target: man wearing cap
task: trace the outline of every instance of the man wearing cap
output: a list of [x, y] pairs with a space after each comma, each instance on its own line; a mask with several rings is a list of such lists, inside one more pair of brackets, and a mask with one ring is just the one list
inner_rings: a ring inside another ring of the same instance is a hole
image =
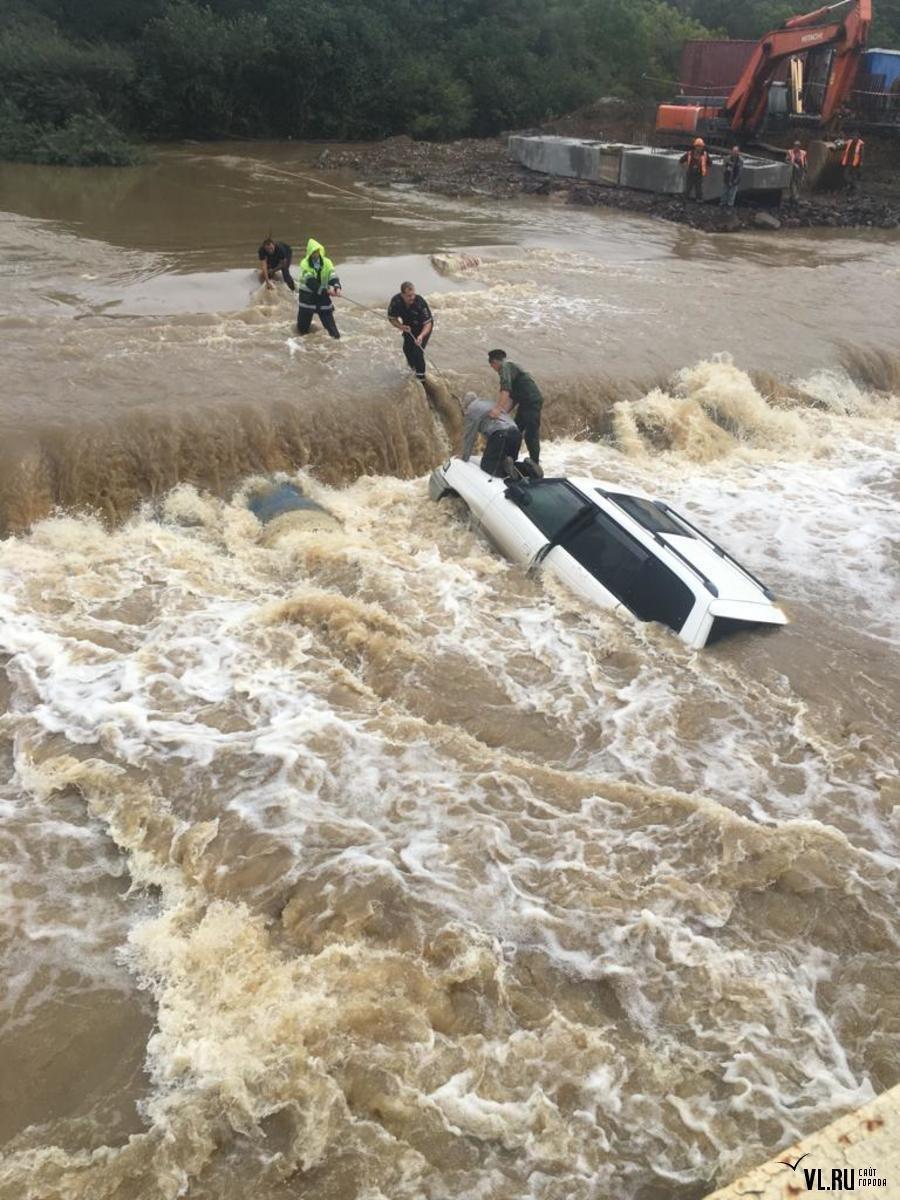
[[704, 139], [698, 137], [694, 141], [692, 147], [679, 160], [682, 165], [686, 167], [685, 194], [686, 199], [695, 199], [702, 202], [703, 198], [703, 180], [708, 175], [710, 168], [710, 157], [705, 147]]
[[480, 464], [481, 469], [490, 475], [507, 477], [511, 475], [521, 445], [522, 435], [511, 417], [506, 412], [495, 415], [493, 401], [479, 398], [474, 392], [467, 392], [462, 400], [465, 413], [461, 457], [463, 461], [469, 461], [477, 436], [480, 432], [487, 440]]
[[539, 473], [540, 431], [543, 397], [532, 376], [515, 363], [509, 361], [504, 350], [495, 349], [488, 352], [489, 365], [500, 375], [500, 392], [498, 401], [492, 410], [491, 416], [496, 417], [515, 409], [515, 423], [525, 440], [531, 461]]

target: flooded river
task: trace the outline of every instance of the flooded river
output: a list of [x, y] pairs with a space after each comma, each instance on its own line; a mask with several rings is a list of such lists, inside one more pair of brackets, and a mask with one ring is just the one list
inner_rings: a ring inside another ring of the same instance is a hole
[[[0, 1199], [11, 1200], [692, 1200], [900, 1080], [898, 688], [900, 521], [900, 237], [886, 233], [710, 236], [611, 212], [371, 189], [315, 165], [322, 148], [287, 145], [165, 148], [146, 168], [94, 172], [0, 165], [0, 700], [3, 992], [0, 999]], [[458, 438], [457, 394], [497, 387], [484, 352], [497, 344], [531, 369], [545, 391], [546, 469], [642, 486], [684, 510], [776, 590], [792, 624], [693, 653], [658, 626], [630, 625], [502, 562], [452, 502], [430, 503], [426, 475]], [[300, 249], [314, 235], [336, 261], [347, 297], [337, 302], [341, 340], [296, 337], [294, 297], [260, 289], [252, 267], [268, 232]], [[339, 519], [341, 531], [263, 535], [245, 500], [263, 478], [291, 478]], [[383, 307], [407, 277], [433, 304], [433, 406], [410, 377]]]

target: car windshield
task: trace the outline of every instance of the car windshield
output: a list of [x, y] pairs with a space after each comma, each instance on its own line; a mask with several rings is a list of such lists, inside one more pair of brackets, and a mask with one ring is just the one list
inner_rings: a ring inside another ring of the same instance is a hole
[[675, 521], [651, 501], [637, 496], [602, 491], [597, 489], [600, 494], [605, 496], [650, 532], [672, 534], [687, 537], [694, 536], [689, 530]]

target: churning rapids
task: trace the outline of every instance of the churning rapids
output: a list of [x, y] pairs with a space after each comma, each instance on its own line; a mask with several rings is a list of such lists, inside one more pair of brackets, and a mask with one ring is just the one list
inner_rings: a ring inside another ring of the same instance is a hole
[[[897, 783], [900, 499], [900, 241], [890, 235], [706, 237], [689, 230], [543, 202], [455, 201], [360, 189], [345, 175], [320, 176], [313, 147], [229, 147], [164, 150], [152, 166], [115, 173], [0, 167], [0, 528], [0, 719], [3, 972], [0, 1036], [0, 1198], [12, 1200], [690, 1200], [900, 1080], [900, 790]], [[497, 386], [483, 352], [497, 344], [528, 365], [545, 389], [546, 468], [621, 480], [669, 498], [776, 589], [793, 624], [693, 654], [662, 628], [627, 625], [500, 561], [452, 503], [430, 504], [425, 476], [457, 437], [456, 392]], [[316, 235], [338, 264], [348, 297], [379, 310], [406, 277], [433, 303], [439, 393], [431, 409], [405, 370], [396, 337], [380, 314], [339, 301], [340, 340], [295, 337], [291, 297], [259, 291], [250, 269], [266, 231], [297, 246]], [[244, 501], [256, 478], [293, 477], [343, 522], [328, 536], [295, 527], [265, 539]]]

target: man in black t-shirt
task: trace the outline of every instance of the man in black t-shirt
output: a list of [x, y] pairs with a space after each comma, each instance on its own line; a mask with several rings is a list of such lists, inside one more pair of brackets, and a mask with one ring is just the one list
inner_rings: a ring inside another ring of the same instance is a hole
[[291, 247], [285, 243], [274, 241], [271, 237], [267, 237], [259, 248], [258, 253], [258, 258], [260, 262], [260, 280], [270, 289], [274, 288], [273, 278], [280, 270], [284, 281], [291, 291], [296, 291], [296, 286], [290, 271], [292, 252]]
[[408, 281], [402, 283], [400, 292], [393, 297], [388, 308], [388, 317], [392, 324], [403, 333], [403, 349], [407, 362], [416, 375], [417, 379], [424, 382], [426, 374], [426, 365], [424, 349], [432, 333], [434, 322], [430, 308], [424, 298], [417, 295], [414, 284]]

